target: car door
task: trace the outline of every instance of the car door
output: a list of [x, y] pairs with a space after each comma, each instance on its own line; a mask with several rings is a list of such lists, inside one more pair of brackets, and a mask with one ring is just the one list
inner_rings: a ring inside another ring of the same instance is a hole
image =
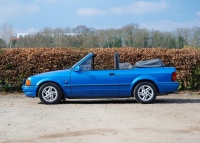
[[112, 97], [118, 97], [119, 95], [119, 83], [118, 70], [93, 70], [91, 65], [92, 65], [91, 61], [93, 60], [91, 59], [89, 59], [80, 65], [80, 70], [71, 72], [71, 87], [72, 97], [75, 98], [87, 98]]

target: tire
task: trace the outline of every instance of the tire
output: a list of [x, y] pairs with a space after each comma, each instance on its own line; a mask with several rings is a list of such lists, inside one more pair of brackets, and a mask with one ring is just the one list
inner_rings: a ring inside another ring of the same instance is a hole
[[157, 91], [155, 85], [150, 82], [142, 82], [138, 83], [134, 89], [133, 93], [137, 102], [144, 104], [153, 103], [155, 100], [157, 95]]
[[45, 104], [56, 104], [60, 101], [62, 96], [62, 92], [60, 88], [57, 84], [49, 82], [50, 83], [46, 83], [44, 84], [39, 88], [38, 95], [41, 101]]

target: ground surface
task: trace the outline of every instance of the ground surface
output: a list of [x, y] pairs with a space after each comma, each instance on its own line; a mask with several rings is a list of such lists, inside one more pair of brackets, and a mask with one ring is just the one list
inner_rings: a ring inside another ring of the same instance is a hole
[[22, 95], [24, 94], [13, 94], [9, 95], [0, 95], [0, 142], [5, 143], [35, 143], [42, 142], [49, 143], [53, 142], [86, 143], [165, 143], [200, 143], [200, 96], [185, 94], [171, 95], [158, 97], [154, 104], [143, 105], [138, 103], [133, 99], [119, 99], [111, 100], [107, 99], [95, 100], [69, 100], [56, 105], [48, 105], [42, 104], [38, 98], [29, 98]]

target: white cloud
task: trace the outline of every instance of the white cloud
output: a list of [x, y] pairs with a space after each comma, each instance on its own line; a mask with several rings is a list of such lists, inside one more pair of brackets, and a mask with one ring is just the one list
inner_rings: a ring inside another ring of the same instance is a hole
[[49, 4], [53, 4], [60, 1], [70, 1], [68, 0], [34, 0], [32, 1], [38, 4], [41, 3], [45, 2], [43, 3]]
[[131, 5], [127, 7], [127, 12], [133, 13], [136, 14], [140, 14], [150, 12], [156, 12], [164, 9], [168, 7], [166, 6], [168, 6], [166, 2], [162, 1], [157, 3], [152, 2], [140, 1], [139, 2], [135, 2], [131, 4]]
[[20, 2], [15, 1], [11, 1], [9, 0], [7, 1], [2, 1], [0, 7], [0, 15], [1, 19], [0, 22], [3, 22], [10, 18], [17, 16], [27, 15], [34, 14], [40, 12], [40, 7], [39, 7], [35, 4], [23, 4], [25, 5], [18, 3]]
[[100, 9], [90, 8], [82, 8], [80, 9], [75, 13], [82, 16], [89, 16], [102, 15], [106, 14], [106, 11], [98, 10]]
[[141, 28], [146, 28], [151, 30], [154, 29], [152, 30], [168, 31], [172, 31], [178, 28], [190, 28], [198, 26], [199, 28], [200, 23], [200, 19], [196, 19], [196, 20], [188, 22], [178, 23], [179, 22], [174, 22], [170, 20], [155, 22], [139, 23], [141, 24], [139, 24]]
[[118, 14], [122, 14], [126, 12], [126, 8], [122, 7], [114, 7], [109, 9], [110, 13]]
[[130, 4], [130, 6], [121, 7], [117, 7], [111, 8], [110, 9], [111, 12], [117, 14], [130, 13], [137, 14], [141, 14], [149, 12], [156, 12], [164, 9], [168, 7], [167, 3], [163, 1], [157, 3], [153, 2], [139, 1], [138, 2], [134, 2]]
[[199, 11], [197, 12], [196, 13], [200, 18], [200, 11]]
[[36, 33], [40, 30], [34, 28], [30, 28], [26, 30], [25, 31], [25, 32], [30, 33]]
[[162, 10], [168, 7], [168, 5], [165, 1], [157, 2], [137, 1], [139, 2], [134, 2], [132, 3], [128, 6], [120, 7], [122, 6], [115, 7], [111, 7], [107, 9], [102, 10], [94, 8], [82, 8], [78, 10], [77, 10], [76, 14], [83, 16], [93, 16], [97, 15], [112, 14], [124, 14], [128, 13], [137, 14], [141, 14], [151, 12], [157, 12]]
[[57, 0], [45, 0], [45, 2], [50, 3], [54, 3], [59, 1]]
[[25, 30], [18, 29], [14, 29], [16, 33], [31, 33], [29, 34], [33, 33], [36, 33], [40, 30], [34, 28], [30, 28]]
[[20, 12], [21, 13], [34, 14], [40, 12], [40, 7], [34, 4], [28, 4], [30, 5], [26, 5], [18, 6], [22, 8]]

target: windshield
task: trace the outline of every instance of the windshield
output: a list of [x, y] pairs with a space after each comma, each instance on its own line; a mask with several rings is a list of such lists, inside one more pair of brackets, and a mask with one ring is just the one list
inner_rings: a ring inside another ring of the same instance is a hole
[[70, 68], [71, 69], [75, 68], [76, 66], [82, 64], [84, 61], [93, 56], [93, 53], [90, 53], [84, 57]]

